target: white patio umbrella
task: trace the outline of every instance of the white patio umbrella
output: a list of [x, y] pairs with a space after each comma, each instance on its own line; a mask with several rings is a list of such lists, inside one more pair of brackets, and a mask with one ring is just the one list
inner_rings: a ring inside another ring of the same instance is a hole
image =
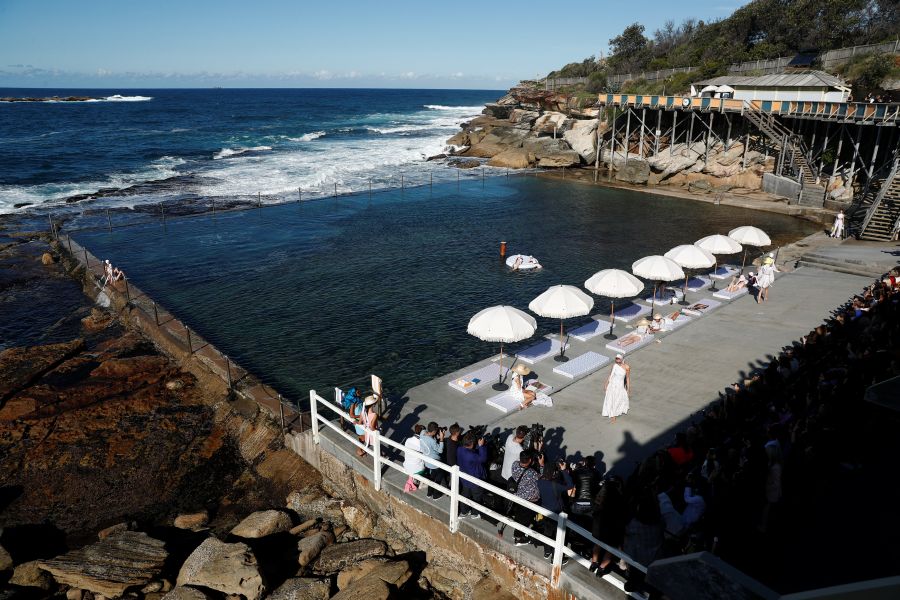
[[728, 235], [730, 237], [744, 246], [744, 256], [741, 269], [743, 271], [746, 261], [746, 246], [754, 246], [759, 247], [771, 245], [771, 240], [767, 234], [761, 229], [751, 226], [741, 226], [730, 231]]
[[614, 324], [614, 303], [616, 298], [628, 298], [636, 296], [644, 289], [644, 284], [628, 272], [617, 269], [606, 269], [598, 272], [585, 281], [584, 287], [595, 294], [611, 298], [610, 331], [603, 337], [616, 340], [617, 336], [613, 334]]
[[[715, 258], [711, 253], [696, 245], [690, 244], [676, 246], [667, 252], [664, 257], [671, 259], [684, 269], [699, 269], [712, 267], [715, 263]], [[683, 306], [688, 304], [686, 297], [688, 277], [686, 273], [685, 276], [682, 301], [680, 302]]]
[[[742, 246], [735, 240], [727, 236], [719, 234], [714, 234], [700, 239], [694, 244], [716, 256], [720, 254], [724, 255], [737, 253], [742, 250]], [[714, 279], [710, 291], [717, 291]], [[717, 271], [717, 259], [713, 271]]]
[[679, 280], [686, 275], [680, 266], [672, 260], [664, 256], [656, 255], [652, 255], [640, 259], [632, 264], [632, 272], [636, 275], [654, 281], [654, 287], [651, 305], [651, 311], [655, 309], [655, 298], [658, 282], [665, 282]]
[[563, 335], [563, 319], [581, 316], [589, 315], [595, 300], [575, 286], [567, 285], [557, 285], [549, 288], [529, 303], [529, 309], [536, 314], [543, 317], [560, 319], [560, 354], [554, 359], [558, 362], [564, 362], [569, 359], [564, 355], [565, 345]]
[[487, 308], [479, 312], [470, 319], [467, 329], [468, 333], [484, 341], [493, 342], [500, 342], [500, 374], [498, 383], [492, 387], [499, 391], [508, 389], [508, 385], [503, 383], [504, 375], [502, 368], [502, 351], [503, 343], [513, 343], [531, 337], [534, 333], [537, 327], [535, 319], [525, 312], [510, 306], [500, 305]]

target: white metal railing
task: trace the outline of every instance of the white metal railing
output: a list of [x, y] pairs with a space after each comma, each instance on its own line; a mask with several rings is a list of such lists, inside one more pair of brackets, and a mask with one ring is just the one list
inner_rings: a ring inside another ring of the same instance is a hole
[[[551, 586], [558, 589], [563, 557], [569, 557], [588, 569], [591, 563], [565, 544], [570, 532], [603, 549], [637, 570], [646, 573], [647, 567], [637, 562], [625, 553], [598, 540], [587, 530], [569, 520], [566, 513], [555, 513], [521, 498], [487, 482], [462, 472], [457, 465], [451, 466], [406, 447], [375, 431], [366, 430], [372, 445], [362, 443], [354, 436], [349, 434], [333, 421], [320, 413], [320, 406], [324, 406], [338, 416], [353, 422], [354, 417], [341, 409], [342, 390], [335, 388], [335, 403], [329, 402], [317, 394], [314, 390], [310, 390], [310, 405], [313, 441], [317, 445], [320, 441], [320, 424], [330, 429], [359, 449], [373, 458], [373, 484], [376, 490], [382, 490], [382, 467], [393, 469], [448, 496], [450, 501], [449, 521], [448, 526], [453, 534], [459, 530], [459, 504], [464, 504], [531, 538], [536, 541], [553, 547]], [[460, 495], [459, 488], [460, 480], [466, 481], [492, 494], [557, 522], [555, 539], [550, 538], [483, 505]], [[411, 455], [449, 474], [450, 488], [435, 483], [421, 475], [409, 474], [401, 464], [384, 455], [382, 451], [383, 446]]]

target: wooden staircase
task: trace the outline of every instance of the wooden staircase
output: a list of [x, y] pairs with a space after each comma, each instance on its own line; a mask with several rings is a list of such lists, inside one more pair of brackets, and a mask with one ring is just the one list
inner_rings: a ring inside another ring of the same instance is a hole
[[882, 183], [881, 188], [871, 210], [871, 215], [867, 218], [859, 239], [869, 240], [888, 241], [892, 239], [895, 227], [900, 217], [900, 177], [897, 177], [897, 162], [894, 166], [888, 178]]

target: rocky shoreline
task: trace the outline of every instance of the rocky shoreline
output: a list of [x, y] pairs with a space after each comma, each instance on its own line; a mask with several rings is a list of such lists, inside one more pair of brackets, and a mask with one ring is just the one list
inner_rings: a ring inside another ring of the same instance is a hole
[[[115, 310], [94, 308], [84, 295], [77, 308], [64, 310], [72, 338], [38, 345], [8, 347], [0, 352], [0, 598], [60, 598], [90, 600], [124, 597], [151, 600], [355, 599], [384, 600], [391, 598], [478, 600], [510, 598], [487, 573], [460, 575], [462, 567], [422, 552], [413, 536], [386, 514], [378, 514], [356, 501], [345, 500], [317, 471], [284, 445], [283, 430], [256, 403], [231, 394], [222, 380], [193, 372], [178, 358], [167, 355], [121, 321]], [[79, 283], [84, 270], [44, 233], [24, 234], [11, 238], [17, 241], [0, 245], [0, 280], [11, 288], [38, 289], [41, 281], [70, 273]], [[28, 277], [7, 277], [16, 268], [28, 272]], [[7, 298], [0, 294], [0, 309], [8, 308]]]
[[[742, 139], [733, 139], [728, 147], [717, 141], [707, 150], [703, 142], [677, 143], [670, 148], [667, 140], [663, 139], [663, 148], [656, 154], [649, 150], [641, 153], [638, 141], [632, 140], [629, 148], [617, 147], [610, 162], [609, 148], [602, 146], [597, 156], [598, 141], [611, 125], [599, 108], [583, 107], [571, 96], [526, 86], [513, 87], [497, 102], [487, 104], [482, 115], [462, 125], [462, 130], [446, 141], [450, 148], [448, 164], [462, 168], [478, 167], [485, 158], [489, 166], [512, 169], [540, 168], [551, 169], [591, 170], [599, 181], [609, 179], [617, 182], [649, 188], [663, 187], [682, 188], [690, 192], [726, 193], [734, 190], [761, 191], [763, 173], [773, 171], [775, 158], [746, 147]], [[844, 197], [849, 192], [838, 187], [830, 191], [832, 198]]]

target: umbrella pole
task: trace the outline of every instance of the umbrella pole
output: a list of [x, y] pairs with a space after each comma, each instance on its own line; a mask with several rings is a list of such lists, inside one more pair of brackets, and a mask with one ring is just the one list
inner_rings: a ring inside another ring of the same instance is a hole
[[709, 287], [709, 291], [714, 292], [719, 290], [716, 287], [716, 282], [715, 284], [716, 279], [711, 276], [716, 273], [717, 269], [717, 257], [716, 257], [714, 265], [714, 269], [712, 273], [710, 275], [710, 279], [712, 283], [710, 289]]
[[565, 356], [565, 345], [564, 338], [563, 319], [560, 319], [560, 354], [554, 357], [555, 362], [564, 362], [568, 361], [568, 357]]
[[745, 246], [744, 253], [742, 262], [741, 273], [742, 275], [743, 273], [746, 262], [747, 252], [747, 250]]
[[505, 391], [509, 386], [504, 383], [504, 374], [502, 368], [503, 344], [504, 343], [500, 342], [499, 368], [499, 379], [497, 383], [492, 386], [493, 389], [499, 391]]
[[611, 302], [610, 325], [609, 332], [603, 337], [606, 339], [615, 339], [618, 337], [613, 333], [614, 327], [614, 298]]
[[658, 282], [654, 282], [654, 285], [653, 294], [651, 297], [651, 317], [655, 310], [655, 300]]
[[687, 289], [687, 285], [689, 276], [687, 273], [685, 276], [685, 280], [683, 290], [683, 296], [680, 302], [678, 303], [683, 306], [689, 305], [688, 304], [688, 302], [686, 298]]

